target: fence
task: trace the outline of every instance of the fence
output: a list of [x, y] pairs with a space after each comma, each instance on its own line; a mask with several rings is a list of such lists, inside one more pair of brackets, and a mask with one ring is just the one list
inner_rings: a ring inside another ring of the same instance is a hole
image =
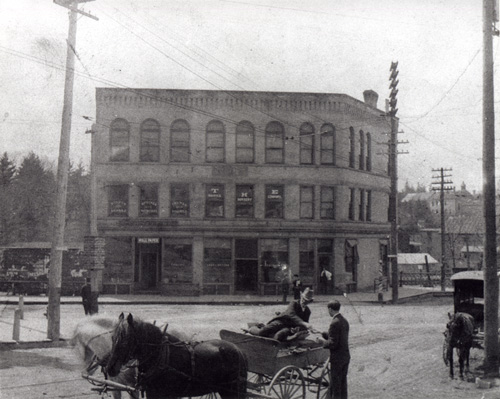
[[427, 287], [436, 286], [440, 286], [441, 282], [441, 272], [425, 272], [417, 272], [413, 273], [409, 272], [400, 272], [400, 286], [405, 285], [415, 285]]

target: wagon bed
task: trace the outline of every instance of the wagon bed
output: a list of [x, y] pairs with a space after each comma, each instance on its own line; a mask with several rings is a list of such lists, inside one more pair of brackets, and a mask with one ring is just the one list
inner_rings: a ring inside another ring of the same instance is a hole
[[313, 393], [317, 399], [328, 398], [329, 376], [329, 351], [316, 342], [309, 340], [303, 340], [291, 343], [285, 343], [273, 339], [225, 330], [220, 330], [221, 339], [234, 343], [246, 356], [248, 363], [248, 396], [255, 398], [305, 399], [307, 391]]

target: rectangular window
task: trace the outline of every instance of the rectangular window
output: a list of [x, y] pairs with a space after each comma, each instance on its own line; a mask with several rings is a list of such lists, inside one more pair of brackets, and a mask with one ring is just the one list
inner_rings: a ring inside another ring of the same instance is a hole
[[320, 215], [321, 219], [335, 219], [335, 187], [321, 187]]
[[141, 125], [140, 146], [140, 162], [159, 162], [160, 132], [160, 127], [159, 123], [152, 119], [148, 119]]
[[113, 185], [108, 187], [108, 215], [111, 217], [128, 217], [128, 193], [129, 189], [128, 185]]
[[372, 219], [372, 192], [371, 190], [367, 190], [366, 193], [366, 211], [365, 215], [366, 217], [366, 221], [371, 221]]
[[335, 162], [334, 152], [335, 146], [335, 135], [334, 131], [327, 131], [329, 132], [322, 133], [320, 138], [321, 142], [321, 149], [320, 158], [321, 164], [328, 165], [333, 165]]
[[115, 130], [111, 132], [110, 144], [111, 150], [111, 161], [129, 161], [129, 155], [130, 151], [129, 146], [129, 132], [124, 130]]
[[170, 213], [172, 217], [189, 217], [190, 207], [189, 184], [183, 184], [177, 183], [175, 184], [171, 184], [170, 189], [170, 209], [171, 209]]
[[355, 189], [351, 187], [350, 192], [349, 211], [349, 220], [355, 220]]
[[301, 128], [300, 135], [300, 164], [314, 164], [314, 131], [311, 125], [307, 124], [306, 123], [306, 127]]
[[266, 218], [284, 218], [284, 185], [266, 185], [265, 215]]
[[359, 207], [358, 220], [363, 221], [365, 220], [365, 205], [365, 190], [361, 189], [359, 191]]
[[266, 131], [266, 146], [265, 159], [266, 163], [284, 163], [284, 135], [282, 131]]
[[235, 216], [238, 218], [254, 218], [254, 208], [253, 189], [253, 185], [236, 185], [236, 193]]
[[203, 265], [203, 276], [204, 290], [209, 290], [211, 285], [215, 285], [219, 287], [219, 292], [229, 294], [229, 289], [230, 285], [233, 281], [232, 262], [232, 240], [224, 238], [212, 238], [204, 240]]
[[248, 122], [240, 122], [236, 127], [236, 163], [254, 163], [254, 129], [253, 125]]
[[305, 219], [310, 219], [314, 218], [314, 186], [300, 186], [300, 218]]
[[145, 217], [154, 217], [158, 216], [158, 186], [155, 184], [142, 184], [139, 186], [140, 192], [139, 215]]
[[206, 190], [205, 213], [206, 217], [220, 218], [224, 217], [224, 185], [218, 184], [206, 184]]
[[163, 275], [163, 280], [167, 283], [192, 283], [193, 277], [192, 252], [192, 244], [187, 242], [188, 240], [182, 240], [170, 239], [165, 242], [164, 250], [165, 257]]
[[288, 267], [288, 239], [262, 239], [260, 243], [261, 245], [261, 251], [263, 274], [264, 282], [279, 282], [281, 277], [283, 268]]
[[225, 156], [225, 133], [223, 124], [219, 121], [213, 121], [208, 124], [207, 128], [206, 137], [206, 161], [220, 163], [224, 162]]

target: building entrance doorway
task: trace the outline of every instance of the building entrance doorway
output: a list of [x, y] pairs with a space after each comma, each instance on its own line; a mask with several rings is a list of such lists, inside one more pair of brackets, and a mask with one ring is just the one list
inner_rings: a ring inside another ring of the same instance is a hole
[[[159, 274], [160, 272], [160, 247], [159, 243], [143, 243], [139, 242], [138, 248], [139, 254], [140, 285], [142, 289], [152, 289], [156, 288], [161, 278]], [[155, 240], [154, 238], [149, 240]]]
[[258, 252], [257, 239], [235, 239], [235, 293], [256, 293], [258, 290]]

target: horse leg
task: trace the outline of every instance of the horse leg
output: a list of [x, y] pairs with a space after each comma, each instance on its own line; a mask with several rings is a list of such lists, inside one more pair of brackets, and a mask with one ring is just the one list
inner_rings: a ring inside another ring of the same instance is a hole
[[453, 361], [453, 348], [451, 348], [449, 352], [449, 356], [448, 361], [449, 359], [450, 374], [450, 378], [453, 379], [454, 379]]
[[464, 380], [464, 372], [465, 354], [465, 348], [460, 348], [459, 351], [459, 359], [460, 375], [460, 379], [463, 380]]

